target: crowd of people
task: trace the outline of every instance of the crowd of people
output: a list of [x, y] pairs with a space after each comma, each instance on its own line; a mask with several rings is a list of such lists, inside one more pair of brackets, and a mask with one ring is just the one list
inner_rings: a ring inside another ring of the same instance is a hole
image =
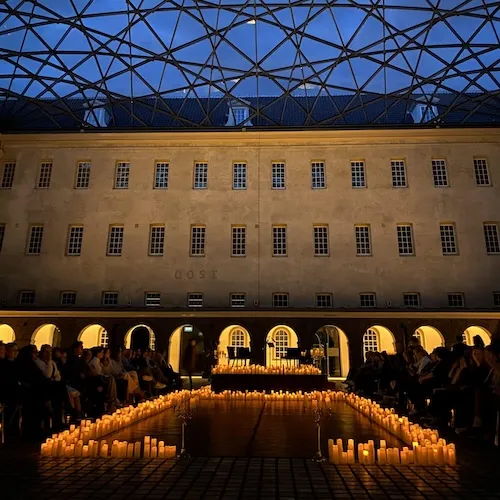
[[455, 343], [451, 348], [437, 347], [430, 354], [423, 348], [418, 337], [412, 337], [405, 348], [402, 344], [396, 344], [396, 354], [372, 352], [367, 353], [365, 362], [356, 370], [352, 370], [345, 383], [352, 391], [397, 407], [402, 411], [408, 410], [412, 420], [433, 428], [454, 427], [456, 434], [492, 439], [498, 432], [498, 418], [500, 407], [500, 342], [496, 341], [486, 347], [479, 336], [474, 337], [474, 345], [470, 347], [465, 344], [462, 336], [458, 336]]
[[139, 402], [167, 390], [181, 387], [180, 375], [174, 372], [161, 353], [148, 349], [134, 351], [117, 346], [110, 348], [96, 347], [85, 350], [82, 342], [75, 342], [69, 350], [43, 345], [38, 352], [37, 346], [31, 345], [19, 348], [16, 343], [0, 344], [0, 404], [3, 408], [7, 432], [14, 432], [21, 428], [24, 435], [36, 438], [49, 431], [57, 431], [69, 423], [85, 417], [96, 417], [127, 404]]

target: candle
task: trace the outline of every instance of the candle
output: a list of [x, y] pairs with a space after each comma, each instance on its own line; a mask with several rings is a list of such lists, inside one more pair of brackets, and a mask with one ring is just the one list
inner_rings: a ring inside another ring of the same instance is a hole
[[450, 466], [455, 466], [456, 464], [456, 456], [455, 449], [453, 448], [449, 448], [448, 451], [448, 462]]
[[141, 442], [136, 442], [134, 445], [134, 452], [133, 457], [136, 458], [140, 458], [141, 456]]
[[355, 462], [354, 450], [352, 449], [347, 451], [347, 463], [350, 464], [354, 464]]
[[386, 448], [381, 448], [377, 450], [377, 460], [379, 464], [379, 465], [383, 465], [387, 464]]
[[104, 457], [108, 457], [108, 444], [106, 443], [102, 445], [101, 450], [100, 456]]

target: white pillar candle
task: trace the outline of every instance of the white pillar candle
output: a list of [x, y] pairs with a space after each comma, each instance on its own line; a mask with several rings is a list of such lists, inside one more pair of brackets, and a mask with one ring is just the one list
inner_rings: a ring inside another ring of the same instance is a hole
[[381, 448], [377, 450], [377, 460], [379, 464], [379, 465], [383, 465], [387, 464], [386, 448]]
[[136, 458], [140, 458], [141, 456], [141, 442], [136, 442], [134, 445], [134, 452], [133, 457]]

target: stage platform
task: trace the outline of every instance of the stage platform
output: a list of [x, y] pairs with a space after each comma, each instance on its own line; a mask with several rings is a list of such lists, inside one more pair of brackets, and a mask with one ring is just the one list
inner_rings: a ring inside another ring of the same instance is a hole
[[327, 377], [323, 375], [265, 374], [217, 374], [212, 376], [211, 387], [214, 392], [223, 392], [224, 390], [241, 391], [263, 391], [268, 392], [281, 390], [286, 391], [293, 392], [301, 390], [307, 392], [326, 389], [328, 382]]

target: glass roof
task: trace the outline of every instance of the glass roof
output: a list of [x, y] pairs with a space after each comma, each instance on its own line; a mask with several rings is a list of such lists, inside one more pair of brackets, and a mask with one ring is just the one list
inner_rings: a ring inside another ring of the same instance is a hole
[[[36, 128], [209, 127], [240, 125], [226, 118], [234, 102], [249, 107], [249, 126], [353, 126], [421, 124], [436, 120], [444, 124], [495, 124], [500, 122], [499, 78], [500, 64], [500, 7], [497, 1], [483, 0], [240, 0], [5, 0], [0, 6], [0, 121], [1, 129]], [[416, 114], [414, 108], [425, 102], [432, 112]], [[105, 107], [108, 119], [103, 120], [92, 110]]]

